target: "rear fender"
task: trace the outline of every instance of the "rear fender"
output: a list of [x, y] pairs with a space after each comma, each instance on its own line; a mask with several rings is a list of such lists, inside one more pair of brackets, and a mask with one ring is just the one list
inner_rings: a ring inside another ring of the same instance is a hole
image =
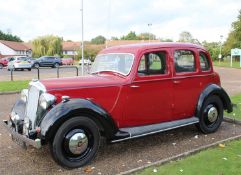
[[219, 96], [221, 100], [223, 103], [224, 109], [227, 110], [228, 113], [231, 113], [233, 110], [232, 104], [230, 99], [228, 95], [225, 90], [221, 87], [215, 84], [210, 84], [205, 88], [199, 97], [199, 98], [196, 109], [196, 115], [198, 118], [200, 114], [202, 109], [203, 104], [208, 97], [214, 95]]

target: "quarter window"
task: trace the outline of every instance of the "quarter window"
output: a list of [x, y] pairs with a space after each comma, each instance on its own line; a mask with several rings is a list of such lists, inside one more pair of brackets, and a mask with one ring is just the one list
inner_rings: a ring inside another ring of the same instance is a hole
[[143, 55], [140, 61], [140, 63], [138, 69], [138, 75], [141, 76], [152, 75], [161, 74], [165, 74], [167, 70], [166, 65], [166, 53], [164, 52], [156, 52], [154, 53], [148, 53]]
[[195, 58], [193, 52], [188, 50], [177, 50], [176, 52], [175, 50], [174, 56], [175, 70], [177, 73], [188, 72], [195, 72]]
[[206, 54], [202, 52], [199, 53], [200, 62], [200, 66], [202, 71], [206, 71], [210, 70], [210, 63], [208, 58]]

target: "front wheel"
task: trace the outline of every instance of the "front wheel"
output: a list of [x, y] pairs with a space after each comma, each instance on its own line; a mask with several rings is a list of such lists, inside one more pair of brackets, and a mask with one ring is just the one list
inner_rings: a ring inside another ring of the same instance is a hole
[[57, 68], [61, 65], [59, 63], [55, 63], [53, 67], [56, 68]]
[[213, 96], [208, 97], [205, 101], [202, 107], [200, 115], [200, 120], [197, 126], [203, 133], [211, 133], [216, 131], [220, 126], [223, 120], [223, 104], [221, 100], [218, 96], [213, 95]]
[[65, 167], [70, 168], [75, 168], [83, 166], [90, 162], [94, 157], [100, 145], [100, 134], [99, 129], [96, 123], [92, 120], [86, 117], [75, 117], [70, 119], [63, 123], [58, 130], [55, 136], [51, 145], [50, 146], [51, 152], [55, 161], [59, 164]]

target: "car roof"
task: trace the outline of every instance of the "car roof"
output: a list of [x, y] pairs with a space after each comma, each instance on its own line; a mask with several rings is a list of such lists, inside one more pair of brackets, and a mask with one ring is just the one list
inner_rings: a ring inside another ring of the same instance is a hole
[[100, 54], [111, 53], [115, 52], [116, 53], [121, 52], [132, 53], [134, 54], [138, 52], [139, 51], [148, 49], [163, 48], [194, 48], [206, 50], [205, 48], [200, 45], [190, 43], [172, 42], [157, 42], [153, 43], [142, 43], [132, 44], [116, 46], [110, 47], [105, 49], [100, 52]]

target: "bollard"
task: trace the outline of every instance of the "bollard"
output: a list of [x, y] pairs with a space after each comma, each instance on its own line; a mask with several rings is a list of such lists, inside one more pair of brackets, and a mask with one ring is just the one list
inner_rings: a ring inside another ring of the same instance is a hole
[[40, 75], [39, 68], [37, 68], [38, 80], [40, 79]]
[[80, 75], [79, 74], [79, 71], [77, 66], [75, 66], [76, 70], [76, 76]]
[[13, 81], [13, 69], [11, 69], [11, 81]]
[[59, 67], [57, 67], [57, 78], [59, 78]]

